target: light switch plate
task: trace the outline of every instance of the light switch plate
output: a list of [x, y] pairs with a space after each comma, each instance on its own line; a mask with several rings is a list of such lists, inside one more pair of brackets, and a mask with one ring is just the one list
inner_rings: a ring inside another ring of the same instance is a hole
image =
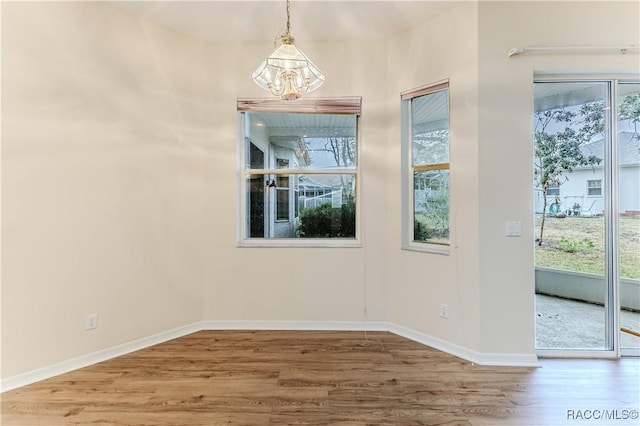
[[520, 237], [522, 234], [522, 227], [521, 222], [506, 222], [506, 236], [509, 237]]

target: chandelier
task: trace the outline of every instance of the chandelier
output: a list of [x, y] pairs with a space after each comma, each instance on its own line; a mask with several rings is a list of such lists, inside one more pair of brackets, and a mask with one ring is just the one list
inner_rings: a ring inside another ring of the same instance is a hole
[[253, 80], [261, 87], [284, 100], [295, 100], [305, 93], [311, 92], [323, 84], [325, 77], [315, 65], [306, 57], [302, 51], [295, 46], [294, 39], [290, 34], [290, 1], [286, 0], [287, 15], [286, 32], [275, 40], [280, 40], [281, 44], [257, 69], [252, 76]]

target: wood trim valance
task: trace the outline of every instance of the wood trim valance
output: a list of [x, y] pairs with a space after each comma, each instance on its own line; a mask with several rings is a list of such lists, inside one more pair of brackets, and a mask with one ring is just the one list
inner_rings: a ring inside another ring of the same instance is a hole
[[337, 98], [301, 98], [293, 101], [283, 100], [272, 98], [241, 98], [237, 99], [237, 111], [288, 113], [336, 114], [340, 114], [361, 115], [361, 97], [339, 97]]

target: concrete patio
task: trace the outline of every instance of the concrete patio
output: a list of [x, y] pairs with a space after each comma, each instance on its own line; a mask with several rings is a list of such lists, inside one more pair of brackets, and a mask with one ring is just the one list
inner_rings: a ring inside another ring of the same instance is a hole
[[[536, 349], [581, 349], [596, 350], [605, 348], [605, 314], [603, 306], [595, 304], [582, 302], [556, 297], [536, 294]], [[640, 313], [622, 309], [620, 317], [620, 326], [636, 331], [640, 331]], [[640, 338], [626, 333], [621, 333], [622, 348], [640, 348]]]

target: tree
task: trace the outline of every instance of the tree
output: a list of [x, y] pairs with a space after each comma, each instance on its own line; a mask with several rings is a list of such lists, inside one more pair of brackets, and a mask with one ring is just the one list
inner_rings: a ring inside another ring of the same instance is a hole
[[416, 214], [414, 221], [414, 239], [420, 241], [428, 240], [433, 238], [448, 239], [449, 235], [449, 195], [448, 190], [444, 191], [440, 190], [428, 196], [428, 200], [420, 205], [425, 209], [420, 215]]
[[355, 140], [354, 138], [337, 138], [331, 137], [326, 140], [324, 148], [325, 151], [330, 152], [333, 156], [337, 166], [342, 167], [347, 167], [355, 163], [355, 157], [356, 153]]
[[433, 130], [421, 133], [415, 134], [413, 138], [413, 142], [412, 146], [413, 152], [412, 156], [414, 164], [435, 164], [448, 162], [449, 154], [449, 129]]
[[356, 162], [356, 140], [352, 137], [325, 137], [327, 138], [315, 139], [321, 141], [321, 144], [314, 143], [311, 148], [308, 140], [307, 142], [309, 152], [324, 152], [329, 153], [335, 162], [336, 167], [348, 167], [354, 165]]
[[[346, 168], [356, 164], [356, 140], [352, 137], [329, 137], [322, 140], [324, 141], [322, 147], [314, 148], [309, 148], [309, 152], [323, 152], [330, 153], [338, 168]], [[340, 174], [339, 176], [342, 183], [343, 192], [348, 200], [352, 200], [354, 195], [349, 184], [349, 179], [345, 174]]]
[[[540, 232], [537, 245], [542, 245], [547, 205], [547, 193], [550, 186], [559, 186], [563, 175], [572, 172], [575, 167], [599, 164], [601, 159], [593, 155], [586, 155], [581, 149], [583, 145], [590, 142], [593, 136], [604, 131], [604, 102], [591, 102], [582, 105], [578, 111], [572, 111], [565, 108], [559, 108], [535, 113], [535, 127], [534, 131], [535, 153], [534, 170], [536, 184], [542, 189], [543, 203], [543, 213]], [[554, 131], [550, 129], [555, 127], [561, 129]]]
[[634, 131], [633, 137], [640, 139], [638, 132], [638, 127], [640, 124], [640, 94], [636, 94], [632, 95], [629, 95], [623, 98], [618, 107], [619, 121], [629, 120], [629, 125], [633, 125]]

